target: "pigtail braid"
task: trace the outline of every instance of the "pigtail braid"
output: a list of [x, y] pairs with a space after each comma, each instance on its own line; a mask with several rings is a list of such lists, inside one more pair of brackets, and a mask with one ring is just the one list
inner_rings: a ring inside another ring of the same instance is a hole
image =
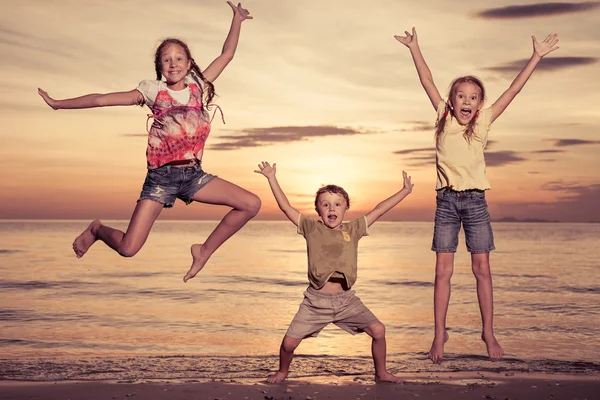
[[435, 138], [436, 144], [437, 144], [442, 133], [444, 129], [449, 112], [450, 114], [450, 109], [449, 104], [445, 102], [445, 109], [443, 114], [441, 118], [437, 121], [435, 125], [436, 129], [435, 134]]
[[[192, 77], [198, 84], [198, 86], [203, 93], [203, 97], [205, 97], [206, 107], [208, 111], [208, 106], [211, 102], [216, 94], [215, 95], [214, 85], [204, 77], [199, 67], [193, 58], [191, 58], [191, 73]], [[206, 93], [204, 93], [204, 89], [202, 89], [202, 85], [200, 83], [201, 80], [204, 84], [206, 89]]]

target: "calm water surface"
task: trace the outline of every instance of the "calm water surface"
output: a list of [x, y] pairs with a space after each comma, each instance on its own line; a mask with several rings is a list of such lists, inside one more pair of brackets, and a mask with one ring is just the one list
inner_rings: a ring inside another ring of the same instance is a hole
[[[126, 260], [97, 242], [81, 260], [76, 258], [71, 249], [72, 240], [88, 222], [58, 221], [0, 221], [0, 346], [0, 379], [71, 379], [85, 377], [93, 379], [145, 376], [154, 378], [211, 376], [211, 371], [225, 371], [227, 376], [261, 376], [276, 367], [279, 344], [307, 286], [305, 241], [289, 222], [251, 222], [216, 252], [204, 270], [186, 285], [181, 281], [190, 264], [189, 246], [204, 239], [217, 223], [158, 221], [141, 253]], [[433, 366], [425, 359], [433, 334], [432, 298], [435, 254], [431, 252], [432, 223], [377, 222], [359, 245], [359, 277], [354, 290], [386, 326], [391, 370], [472, 369], [519, 369], [561, 371], [600, 371], [598, 339], [600, 335], [599, 312], [600, 276], [594, 250], [600, 243], [600, 224], [494, 224], [497, 250], [491, 256], [495, 295], [496, 335], [508, 355], [504, 362], [488, 362], [480, 336], [481, 325], [473, 277], [462, 237], [456, 260], [448, 322], [451, 337], [446, 347], [448, 361], [441, 366]], [[299, 346], [295, 372], [299, 374], [351, 374], [371, 371], [369, 336], [352, 336], [331, 325], [315, 339], [307, 339]], [[125, 222], [115, 222], [115, 226], [125, 228]]]

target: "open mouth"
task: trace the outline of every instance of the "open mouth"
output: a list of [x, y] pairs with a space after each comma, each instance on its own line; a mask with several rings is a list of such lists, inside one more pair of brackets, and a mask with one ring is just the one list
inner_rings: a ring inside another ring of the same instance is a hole
[[333, 222], [335, 222], [337, 219], [337, 215], [333, 214], [329, 214], [327, 217], [328, 221]]
[[465, 118], [467, 118], [471, 116], [472, 110], [467, 108], [464, 108], [460, 109], [460, 115]]

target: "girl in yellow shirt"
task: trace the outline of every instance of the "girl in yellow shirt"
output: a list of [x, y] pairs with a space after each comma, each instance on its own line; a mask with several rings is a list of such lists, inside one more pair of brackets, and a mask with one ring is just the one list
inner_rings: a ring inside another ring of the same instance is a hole
[[541, 43], [533, 37], [533, 53], [529, 61], [504, 93], [489, 107], [484, 110], [485, 92], [482, 82], [478, 78], [471, 76], [457, 78], [452, 84], [447, 100], [443, 99], [434, 83], [431, 72], [426, 63], [419, 47], [415, 27], [411, 34], [405, 30], [405, 36], [394, 36], [397, 40], [409, 48], [421, 83], [438, 115], [435, 135], [436, 141], [437, 197], [432, 250], [436, 252], [436, 272], [434, 290], [434, 305], [435, 335], [428, 357], [435, 363], [442, 362], [445, 343], [448, 339], [446, 318], [450, 295], [450, 283], [461, 223], [464, 229], [467, 248], [471, 255], [472, 269], [477, 281], [477, 291], [483, 327], [482, 334], [490, 359], [498, 359], [505, 353], [493, 334], [493, 291], [489, 260], [489, 252], [495, 249], [485, 193], [490, 188], [485, 173], [484, 149], [486, 144], [488, 131], [492, 122], [501, 115], [529, 79], [542, 57], [557, 49], [557, 34], [548, 35]]

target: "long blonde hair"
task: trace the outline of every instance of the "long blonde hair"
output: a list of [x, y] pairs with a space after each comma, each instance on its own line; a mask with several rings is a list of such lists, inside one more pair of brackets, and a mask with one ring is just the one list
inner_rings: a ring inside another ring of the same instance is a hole
[[[474, 84], [480, 88], [482, 101], [485, 100], [485, 89], [481, 80], [474, 76], [467, 76], [460, 77], [454, 80], [449, 91], [448, 100], [446, 103], [444, 112], [441, 118], [437, 121], [435, 127], [436, 127], [435, 138], [437, 144], [440, 136], [444, 129], [447, 119], [448, 114], [451, 113], [454, 106], [452, 103], [458, 85], [466, 82]], [[474, 135], [474, 128], [480, 111], [476, 111], [476, 113], [466, 126], [463, 135], [466, 141], [470, 143]]]

